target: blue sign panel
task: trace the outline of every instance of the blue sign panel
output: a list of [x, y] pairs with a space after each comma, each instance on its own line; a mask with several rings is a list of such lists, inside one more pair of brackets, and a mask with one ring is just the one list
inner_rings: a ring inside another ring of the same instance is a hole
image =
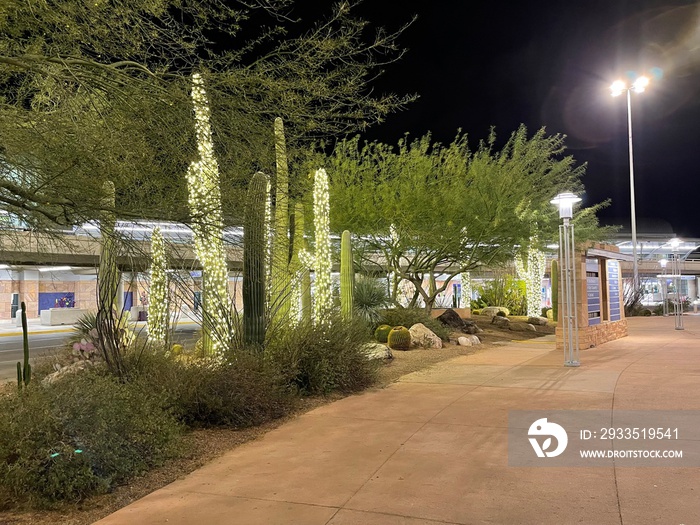
[[620, 280], [620, 269], [619, 262], [615, 260], [607, 260], [607, 275], [610, 311], [610, 321], [618, 321], [621, 319]]
[[601, 320], [601, 307], [600, 290], [599, 265], [597, 259], [586, 259], [586, 265], [585, 263], [586, 273], [587, 303], [588, 321], [588, 326], [593, 325], [600, 324]]

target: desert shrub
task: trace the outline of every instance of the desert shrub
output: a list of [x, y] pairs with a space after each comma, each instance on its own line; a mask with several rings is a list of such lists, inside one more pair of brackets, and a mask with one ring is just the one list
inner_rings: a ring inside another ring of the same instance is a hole
[[159, 353], [148, 353], [141, 357], [136, 368], [139, 380], [146, 382], [155, 390], [162, 392], [168, 399], [170, 408], [179, 420], [191, 427], [214, 426], [226, 426], [241, 428], [260, 424], [286, 414], [294, 405], [294, 394], [285, 383], [285, 378], [278, 368], [259, 352], [240, 350], [230, 359], [207, 358], [184, 361]]
[[389, 303], [386, 287], [386, 285], [383, 281], [365, 276], [361, 276], [354, 282], [354, 297], [353, 301], [354, 307], [354, 314], [359, 318], [365, 320], [368, 324], [373, 325], [379, 322], [380, 309], [386, 307]]
[[0, 397], [0, 486], [10, 501], [28, 500], [38, 506], [61, 500], [77, 501], [93, 494], [103, 492], [148, 469], [176, 453], [176, 446], [181, 428], [171, 413], [164, 406], [165, 399], [139, 383], [121, 383], [114, 378], [91, 371], [69, 376], [50, 386], [35, 384], [23, 394], [8, 392]]
[[362, 320], [344, 321], [339, 318], [332, 318], [327, 327], [305, 323], [280, 335], [270, 343], [266, 350], [266, 357], [286, 374], [286, 381], [305, 394], [326, 394], [333, 391], [350, 392], [358, 391], [374, 383], [378, 365], [375, 361], [368, 360], [363, 346], [371, 340], [371, 333]]
[[146, 382], [123, 383], [110, 376], [87, 371], [57, 382], [50, 390], [54, 408], [68, 434], [74, 437], [76, 448], [82, 449], [96, 474], [111, 486], [121, 482], [136, 474], [142, 473], [176, 452], [176, 444], [181, 428], [166, 405], [167, 399], [161, 392], [153, 391]]
[[516, 279], [510, 275], [506, 274], [504, 275], [498, 275], [493, 279], [484, 283], [478, 290], [479, 296], [479, 303], [483, 302], [488, 306], [500, 306], [508, 308], [511, 315], [525, 315], [527, 311], [527, 303], [525, 285], [523, 281]]
[[436, 319], [432, 318], [423, 309], [415, 308], [393, 308], [380, 311], [380, 323], [392, 326], [404, 326], [408, 328], [417, 323], [422, 323], [439, 337], [444, 340], [449, 339], [450, 329]]

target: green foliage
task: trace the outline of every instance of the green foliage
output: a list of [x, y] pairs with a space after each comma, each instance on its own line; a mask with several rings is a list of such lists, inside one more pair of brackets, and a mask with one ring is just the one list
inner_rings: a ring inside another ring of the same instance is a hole
[[393, 328], [389, 325], [384, 324], [379, 326], [374, 332], [374, 336], [377, 341], [381, 343], [387, 343], [389, 333]]
[[161, 353], [145, 353], [136, 363], [133, 357], [136, 376], [154, 391], [165, 397], [174, 415], [182, 422], [191, 427], [214, 426], [227, 426], [235, 428], [242, 428], [260, 424], [287, 414], [294, 405], [293, 391], [286, 385], [284, 376], [276, 364], [267, 358], [255, 348], [248, 350], [238, 350], [234, 358], [223, 360], [212, 358], [187, 360], [174, 359]]
[[[556, 211], [549, 201], [561, 190], [582, 192], [581, 179], [586, 166], [576, 166], [574, 159], [565, 155], [564, 136], [547, 135], [543, 128], [529, 137], [525, 126], [520, 126], [510, 137], [502, 149], [496, 150], [495, 133], [472, 150], [465, 135], [460, 133], [450, 145], [434, 143], [430, 134], [414, 140], [402, 139], [396, 147], [375, 142], [362, 144], [358, 137], [337, 144], [334, 153], [327, 159], [313, 159], [317, 163], [325, 162], [331, 177], [332, 230], [350, 229], [364, 244], [359, 250], [382, 254], [373, 262], [384, 271], [423, 287], [421, 295], [430, 307], [449, 284], [438, 286], [434, 278], [440, 267], [451, 267], [449, 278], [474, 269], [481, 264], [492, 266], [512, 260], [516, 246], [526, 246], [535, 235], [543, 244], [555, 238], [559, 221]], [[595, 207], [577, 212], [577, 231], [581, 240], [597, 235]]]
[[243, 260], [243, 323], [244, 339], [247, 344], [262, 346], [265, 339], [265, 298], [266, 290], [265, 285], [266, 271], [265, 267], [267, 239], [265, 224], [265, 206], [268, 182], [268, 178], [263, 172], [257, 172], [250, 183], [245, 208]]
[[0, 395], [0, 489], [10, 500], [18, 502], [26, 500], [40, 505], [62, 500], [80, 500], [92, 494], [104, 492], [160, 463], [175, 453], [180, 427], [165, 406], [164, 397], [155, 393], [144, 383], [123, 383], [111, 377], [91, 372], [84, 372], [59, 381], [53, 386], [34, 386], [21, 396], [10, 394]]
[[266, 350], [266, 354], [287, 377], [287, 381], [304, 394], [326, 394], [336, 390], [343, 392], [355, 392], [373, 384], [376, 379], [377, 363], [367, 358], [363, 345], [371, 341], [371, 334], [364, 323], [358, 319], [348, 322], [331, 315], [328, 327], [314, 325], [308, 322], [300, 324], [296, 329], [287, 331], [271, 342]]
[[[98, 219], [100, 186], [106, 177], [115, 181], [120, 210], [143, 217], [189, 220], [183, 174], [197, 154], [189, 97], [191, 71], [205, 71], [212, 112], [213, 133], [222, 173], [224, 207], [240, 225], [240, 203], [251, 165], [272, 172], [270, 114], [284, 117], [291, 160], [312, 140], [365, 128], [406, 104], [413, 97], [377, 96], [369, 86], [377, 71], [400, 56], [396, 33], [379, 31], [376, 39], [367, 38], [366, 22], [354, 17], [355, 2], [319, 9], [320, 19], [315, 23], [296, 24], [300, 17], [290, 14], [294, 0], [247, 2], [156, 0], [120, 0], [116, 2], [52, 1], [27, 7], [25, 0], [2, 0], [0, 20], [0, 134], [3, 138], [3, 161], [34, 178], [17, 184], [0, 176], [0, 201], [35, 227], [47, 228]], [[223, 50], [217, 42], [230, 42]]]
[[356, 316], [362, 319], [369, 325], [376, 325], [379, 321], [381, 308], [385, 308], [389, 303], [387, 295], [385, 282], [366, 276], [362, 276], [354, 282], [354, 312]]
[[409, 330], [403, 326], [396, 326], [391, 329], [388, 335], [387, 342], [390, 349], [405, 351], [409, 350], [411, 345], [411, 335]]
[[410, 327], [418, 323], [422, 323], [444, 341], [450, 338], [450, 330], [438, 320], [430, 317], [423, 309], [415, 308], [396, 308], [394, 309], [386, 309], [381, 311], [379, 322], [385, 324], [392, 326], [401, 326]]
[[21, 390], [24, 388], [28, 387], [31, 380], [32, 369], [29, 360], [29, 352], [28, 331], [25, 302], [21, 302], [21, 320], [23, 336], [23, 349], [24, 365], [17, 361], [17, 375], [18, 389]]
[[486, 282], [478, 290], [480, 300], [484, 302], [489, 306], [500, 306], [508, 308], [512, 315], [525, 315], [527, 310], [527, 302], [525, 284], [521, 281], [508, 274], [496, 275], [492, 280]]
[[290, 250], [289, 229], [289, 172], [283, 119], [277, 117], [274, 122], [274, 132], [276, 171], [274, 225], [274, 233], [272, 242], [270, 290], [272, 296], [270, 300], [277, 324], [288, 322], [291, 307], [289, 255]]

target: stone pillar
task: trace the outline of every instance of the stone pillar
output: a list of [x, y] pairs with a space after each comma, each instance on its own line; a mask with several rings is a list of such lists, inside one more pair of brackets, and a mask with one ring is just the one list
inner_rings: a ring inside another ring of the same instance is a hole
[[38, 310], [39, 292], [39, 272], [36, 270], [25, 270], [17, 272], [19, 282], [20, 304], [25, 301], [27, 309], [27, 318], [35, 318], [39, 316]]

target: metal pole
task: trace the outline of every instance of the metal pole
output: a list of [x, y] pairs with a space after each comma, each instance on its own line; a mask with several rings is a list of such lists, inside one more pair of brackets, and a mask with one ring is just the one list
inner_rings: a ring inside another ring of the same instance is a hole
[[572, 251], [574, 249], [573, 230], [568, 218], [563, 218], [563, 224], [559, 226], [560, 240], [560, 257], [562, 264], [562, 273], [564, 304], [564, 311], [562, 312], [565, 366], [574, 367], [580, 366], [579, 357], [578, 325], [577, 314], [577, 301], [575, 273], [575, 257]]
[[674, 249], [673, 259], [674, 257], [674, 279], [676, 291], [676, 298], [674, 306], [675, 322], [675, 330], [684, 330], [683, 323], [683, 307], [681, 297], [681, 265], [680, 256]]
[[628, 130], [629, 148], [630, 185], [631, 221], [632, 244], [633, 262], [633, 289], [635, 297], [639, 290], [639, 276], [638, 271], [637, 248], [636, 221], [635, 191], [634, 186], [634, 174], [633, 151], [632, 128], [631, 95], [631, 89], [627, 89]]

